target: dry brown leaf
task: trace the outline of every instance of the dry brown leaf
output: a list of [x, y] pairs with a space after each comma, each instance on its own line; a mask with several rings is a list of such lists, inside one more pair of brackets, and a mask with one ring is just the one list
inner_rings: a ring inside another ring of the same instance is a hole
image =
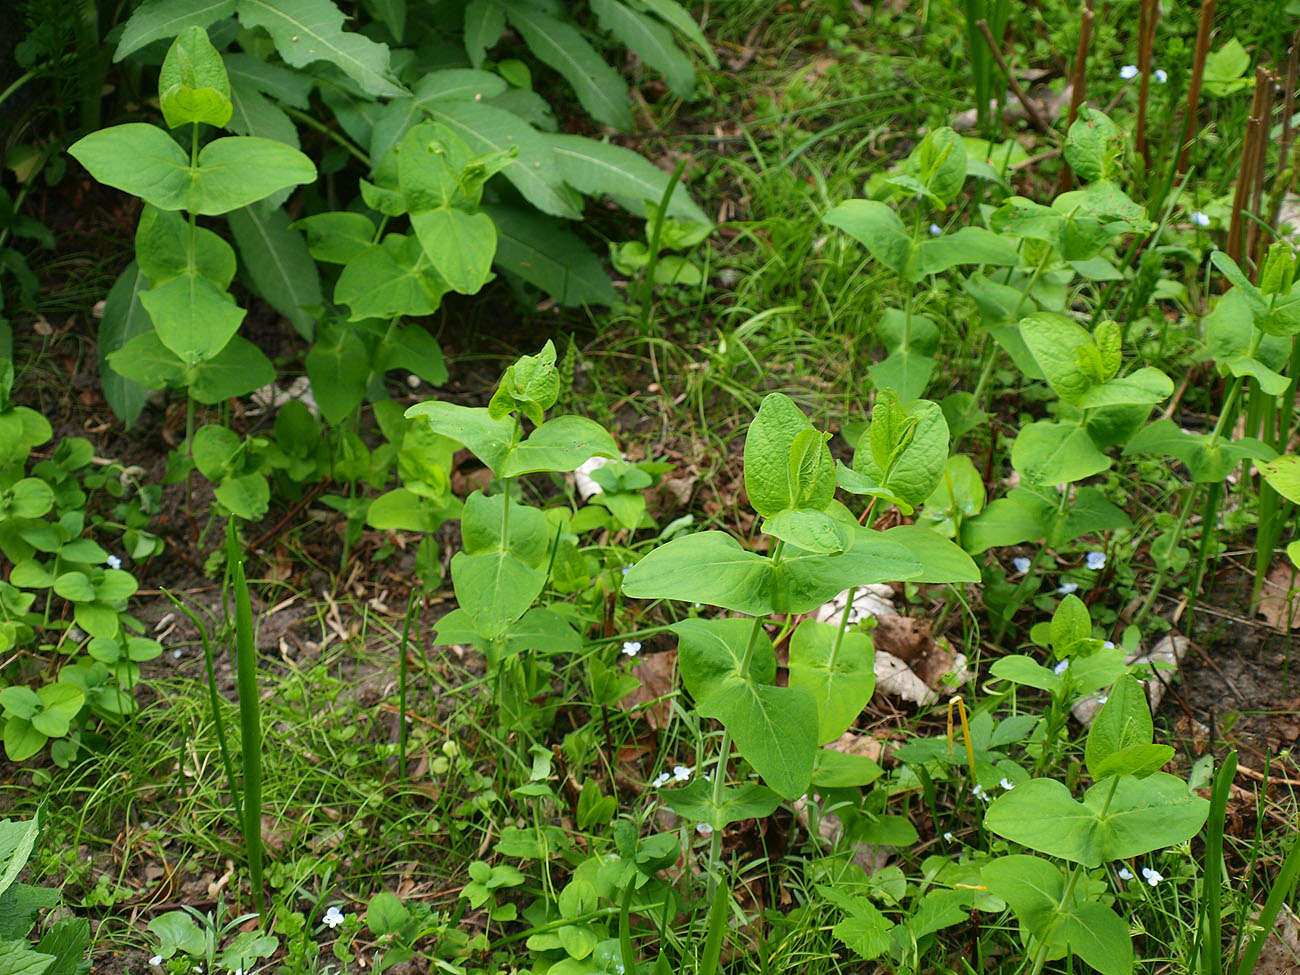
[[1292, 592], [1296, 585], [1295, 569], [1289, 562], [1274, 564], [1265, 579], [1257, 612], [1275, 629], [1282, 631], [1300, 626], [1300, 593]]
[[1300, 970], [1300, 919], [1284, 904], [1275, 921], [1271, 935], [1265, 942], [1253, 971], [1257, 975], [1292, 975]]
[[641, 715], [652, 729], [659, 730], [667, 726], [671, 716], [671, 702], [664, 699], [676, 691], [677, 650], [670, 650], [634, 658], [635, 663], [628, 671], [641, 682], [639, 687], [621, 700], [618, 705], [621, 710]]

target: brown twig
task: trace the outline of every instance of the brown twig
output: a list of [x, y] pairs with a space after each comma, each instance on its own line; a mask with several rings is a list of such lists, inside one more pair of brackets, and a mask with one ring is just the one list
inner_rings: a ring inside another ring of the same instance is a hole
[[1300, 786], [1300, 780], [1289, 779], [1270, 776], [1266, 777], [1263, 773], [1257, 771], [1239, 764], [1237, 768], [1237, 772], [1253, 779], [1271, 784], [1294, 786]]
[[1186, 173], [1188, 167], [1192, 135], [1195, 130], [1205, 63], [1208, 54], [1213, 23], [1216, 0], [1203, 0], [1200, 15], [1191, 81], [1189, 86], [1187, 114], [1177, 169], [1179, 175]]
[[1150, 169], [1150, 152], [1147, 139], [1147, 117], [1155, 28], [1158, 15], [1158, 7], [1155, 0], [1142, 0], [1139, 14], [1138, 51], [1138, 65], [1140, 81], [1138, 109], [1135, 138], [1135, 149], [1143, 157], [1148, 173]]
[[273, 528], [263, 534], [248, 548], [252, 551], [258, 552], [273, 538], [279, 535], [289, 523], [304, 508], [313, 501], [332, 483], [332, 479], [327, 477], [313, 486], [301, 499], [292, 506]]
[[997, 64], [1006, 77], [1010, 88], [1022, 105], [1028, 118], [1039, 131], [1045, 135], [1050, 133], [1050, 127], [1040, 114], [1037, 107], [1029, 97], [1010, 70], [1007, 62], [995, 40], [986, 20], [980, 19], [977, 24]]
[[[1081, 14], [1080, 32], [1073, 69], [1071, 98], [1066, 129], [1072, 126], [1086, 97], [1087, 59], [1095, 17], [1090, 4]], [[1062, 169], [1058, 189], [1058, 195], [1070, 189], [1072, 182], [1072, 171], [1067, 163]]]
[[1262, 129], [1261, 104], [1263, 96], [1257, 83], [1243, 139], [1238, 179], [1236, 183], [1225, 253], [1240, 265], [1242, 259], [1244, 242], [1242, 236], [1243, 216], [1252, 199], [1257, 170], [1256, 155], [1260, 146]]
[[[1274, 78], [1270, 72], [1261, 67], [1256, 70], [1256, 89], [1260, 94], [1258, 99], [1259, 107], [1260, 128], [1254, 161], [1255, 165], [1252, 175], [1254, 184], [1250, 204], [1250, 213], [1257, 218], [1261, 216], [1267, 157], [1267, 146], [1272, 117], [1274, 97]], [[1257, 249], [1262, 250], [1266, 243], [1260, 237], [1259, 219], [1249, 221], [1246, 230], [1246, 241], [1244, 253], [1249, 259], [1253, 254], [1257, 268], [1262, 267], [1263, 261]]]
[[[1287, 167], [1294, 132], [1291, 121], [1295, 111], [1295, 95], [1300, 67], [1300, 30], [1296, 31], [1290, 48], [1285, 86], [1283, 117], [1283, 125], [1279, 147], [1279, 166], [1284, 169]], [[1283, 194], [1279, 194], [1270, 221], [1273, 226], [1277, 225]], [[1295, 184], [1296, 174], [1293, 166], [1287, 192]]]

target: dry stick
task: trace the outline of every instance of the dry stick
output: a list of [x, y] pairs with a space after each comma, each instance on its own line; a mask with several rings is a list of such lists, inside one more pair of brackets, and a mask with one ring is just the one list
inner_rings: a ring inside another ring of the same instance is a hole
[[[1279, 156], [1279, 168], [1285, 170], [1288, 165], [1293, 134], [1291, 120], [1295, 110], [1295, 94], [1300, 72], [1300, 30], [1296, 31], [1290, 48], [1284, 100], [1283, 119]], [[1271, 214], [1270, 225], [1277, 226], [1282, 200], [1285, 192], [1278, 194], [1276, 203]], [[1287, 192], [1294, 185], [1296, 176], [1293, 166]]]
[[1138, 39], [1139, 37], [1138, 64], [1140, 79], [1139, 98], [1135, 140], [1135, 149], [1144, 159], [1146, 170], [1149, 174], [1151, 160], [1147, 137], [1147, 117], [1155, 26], [1158, 10], [1155, 0], [1142, 0], [1140, 9]]
[[1208, 54], [1213, 23], [1216, 0], [1203, 0], [1200, 15], [1191, 82], [1189, 86], [1187, 115], [1182, 143], [1183, 147], [1179, 157], [1177, 171], [1179, 175], [1186, 174], [1188, 165], [1193, 132], [1195, 131], [1205, 63]]
[[[1259, 97], [1261, 127], [1259, 134], [1259, 144], [1256, 151], [1253, 192], [1250, 204], [1250, 213], [1257, 218], [1261, 216], [1268, 142], [1274, 101], [1274, 79], [1271, 72], [1261, 67], [1256, 70], [1256, 90], [1261, 93]], [[1257, 267], [1262, 267], [1262, 261], [1257, 249], [1262, 250], [1267, 242], [1261, 238], [1259, 220], [1255, 219], [1250, 221], [1246, 229], [1246, 242], [1244, 253], [1247, 257], [1254, 256]]]
[[1009, 85], [1024, 109], [1028, 118], [1040, 132], [1046, 135], [1050, 133], [1050, 127], [1039, 113], [1037, 108], [1011, 72], [1005, 59], [993, 36], [986, 20], [980, 19], [977, 23], [995, 60], [1007, 79]]
[[[1071, 99], [1066, 129], [1072, 126], [1086, 97], [1087, 58], [1095, 15], [1091, 8], [1091, 0], [1088, 5], [1081, 14], [1080, 31], [1073, 71]], [[1062, 169], [1058, 187], [1058, 195], [1069, 190], [1072, 184], [1072, 171], [1067, 163]]]
[[1225, 249], [1227, 255], [1237, 263], [1241, 263], [1243, 251], [1242, 229], [1244, 212], [1253, 196], [1253, 185], [1256, 177], [1257, 169], [1255, 153], [1262, 127], [1260, 113], [1262, 94], [1257, 84], [1243, 139], [1238, 179], [1236, 183], [1228, 236]]

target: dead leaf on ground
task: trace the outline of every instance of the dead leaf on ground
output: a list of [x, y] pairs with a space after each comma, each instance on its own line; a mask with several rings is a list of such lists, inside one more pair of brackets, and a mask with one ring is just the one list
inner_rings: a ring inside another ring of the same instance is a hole
[[1295, 569], [1287, 562], [1274, 565], [1269, 571], [1261, 591], [1262, 595], [1257, 612], [1275, 629], [1285, 632], [1289, 628], [1295, 629], [1300, 623], [1300, 594], [1292, 593], [1296, 583]]
[[1257, 975], [1291, 975], [1300, 970], [1300, 919], [1284, 904], [1275, 921], [1270, 935], [1265, 942], [1253, 971]]
[[621, 710], [641, 715], [652, 729], [659, 730], [667, 726], [671, 716], [671, 701], [665, 699], [676, 691], [677, 650], [669, 650], [636, 658], [636, 664], [629, 669], [629, 673], [640, 681], [640, 686], [621, 700], [618, 705]]

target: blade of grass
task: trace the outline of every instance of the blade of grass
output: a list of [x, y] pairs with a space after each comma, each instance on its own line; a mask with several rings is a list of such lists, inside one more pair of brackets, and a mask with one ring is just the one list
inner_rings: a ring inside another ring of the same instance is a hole
[[1226, 805], [1237, 766], [1237, 753], [1234, 749], [1226, 757], [1215, 778], [1207, 827], [1207, 845], [1199, 930], [1200, 971], [1205, 975], [1222, 975], [1222, 919], [1221, 915], [1222, 857]]
[[244, 811], [243, 833], [255, 909], [260, 914], [264, 913], [263, 854], [261, 836], [262, 786], [261, 776], [262, 742], [260, 722], [260, 703], [257, 691], [257, 660], [250, 600], [243, 559], [232, 517], [227, 536], [227, 558], [232, 574], [235, 604], [236, 670], [242, 741], [241, 749], [244, 783]]

